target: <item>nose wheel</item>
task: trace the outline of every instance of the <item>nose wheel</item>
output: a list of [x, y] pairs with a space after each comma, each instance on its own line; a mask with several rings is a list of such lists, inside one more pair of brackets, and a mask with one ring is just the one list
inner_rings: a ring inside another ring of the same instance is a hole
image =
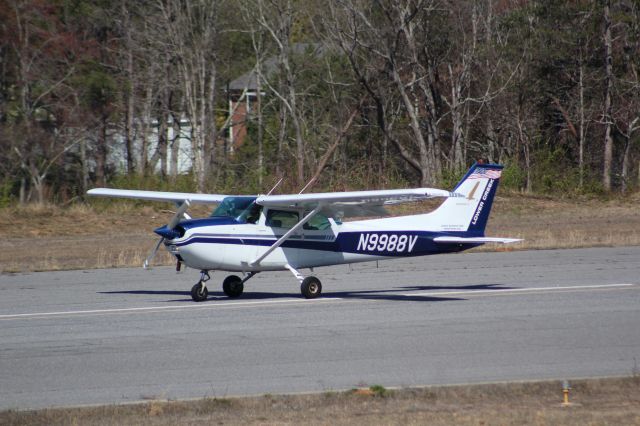
[[206, 300], [208, 296], [208, 290], [205, 284], [210, 278], [208, 271], [201, 271], [201, 276], [199, 282], [194, 285], [191, 290], [191, 296], [193, 300], [197, 302], [201, 302]]

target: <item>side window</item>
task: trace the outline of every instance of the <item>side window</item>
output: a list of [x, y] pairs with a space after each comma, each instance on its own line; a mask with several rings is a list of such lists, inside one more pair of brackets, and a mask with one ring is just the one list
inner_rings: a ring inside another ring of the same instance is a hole
[[308, 222], [303, 225], [303, 229], [308, 230], [324, 230], [330, 228], [331, 225], [327, 217], [320, 213], [315, 214]]
[[299, 220], [299, 217], [297, 212], [277, 210], [268, 210], [266, 221], [267, 226], [283, 228], [290, 228], [297, 224]]

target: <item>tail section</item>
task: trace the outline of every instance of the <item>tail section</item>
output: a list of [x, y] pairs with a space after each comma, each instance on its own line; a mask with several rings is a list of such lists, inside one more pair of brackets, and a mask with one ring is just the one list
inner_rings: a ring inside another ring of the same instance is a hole
[[481, 164], [475, 163], [452, 191], [465, 197], [449, 197], [440, 207], [430, 214], [439, 231], [450, 232], [466, 232], [466, 235], [479, 237], [483, 236], [499, 181], [503, 166], [494, 164]]

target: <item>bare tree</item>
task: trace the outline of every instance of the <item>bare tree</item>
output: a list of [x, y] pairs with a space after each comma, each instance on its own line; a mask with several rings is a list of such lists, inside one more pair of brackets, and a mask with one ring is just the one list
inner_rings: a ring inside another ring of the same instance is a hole
[[[621, 170], [621, 192], [627, 192], [631, 185], [630, 173], [632, 160], [632, 151], [634, 136], [640, 128], [640, 77], [638, 72], [640, 49], [640, 3], [633, 1], [621, 2], [620, 7], [629, 17], [620, 24], [622, 44], [622, 64], [623, 71], [619, 79], [620, 90], [616, 103], [620, 106], [615, 114], [617, 131], [624, 139], [624, 146]], [[640, 179], [640, 164], [638, 164], [638, 176]]]
[[281, 111], [281, 134], [280, 146], [284, 140], [286, 125], [285, 108], [291, 120], [294, 128], [296, 145], [296, 177], [298, 185], [303, 185], [305, 180], [305, 145], [303, 137], [303, 122], [298, 105], [298, 96], [295, 84], [295, 77], [291, 61], [291, 31], [298, 12], [290, 0], [270, 0], [268, 4], [263, 0], [256, 0], [257, 12], [256, 17], [259, 24], [270, 36], [276, 47], [278, 54], [279, 76], [280, 84], [278, 89], [269, 82], [268, 76], [261, 75], [260, 79], [268, 86], [270, 91], [279, 98], [283, 107]]
[[217, 18], [219, 9], [223, 2], [219, 0], [199, 0], [188, 2], [173, 0], [157, 0], [156, 4], [162, 19], [162, 25], [166, 31], [167, 48], [176, 53], [177, 67], [181, 80], [186, 112], [191, 129], [192, 156], [194, 180], [199, 191], [204, 191], [206, 182], [215, 154], [214, 146], [218, 130], [214, 121], [217, 84], [217, 71], [216, 52], [219, 47], [218, 42], [219, 23]]
[[[66, 56], [64, 49], [70, 44], [78, 41], [69, 34], [65, 33], [56, 15], [55, 10], [34, 2], [13, 0], [8, 3], [11, 19], [10, 24], [15, 32], [8, 47], [12, 50], [16, 60], [15, 64], [17, 107], [13, 112], [14, 117], [8, 130], [11, 135], [8, 155], [12, 156], [30, 183], [31, 193], [38, 204], [45, 201], [45, 184], [52, 167], [58, 163], [60, 158], [78, 143], [83, 131], [67, 127], [72, 121], [77, 98], [74, 91], [69, 88], [68, 81], [77, 73], [73, 55]], [[23, 177], [19, 201], [24, 202], [28, 199], [26, 182]]]

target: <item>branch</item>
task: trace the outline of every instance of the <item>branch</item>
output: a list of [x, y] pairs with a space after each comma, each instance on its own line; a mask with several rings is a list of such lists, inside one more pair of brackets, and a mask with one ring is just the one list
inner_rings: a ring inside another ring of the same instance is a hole
[[335, 151], [345, 134], [351, 126], [365, 99], [368, 95], [364, 94], [361, 98], [356, 107], [354, 107], [349, 117], [344, 125], [340, 130], [333, 143], [321, 158], [313, 176], [304, 188], [300, 192], [300, 193], [313, 186], [319, 177], [326, 165], [328, 160]]
[[565, 108], [562, 107], [558, 98], [554, 97], [552, 97], [553, 101], [553, 103], [556, 107], [561, 113], [570, 131], [576, 140], [579, 140], [579, 137], [575, 127], [567, 112]]

